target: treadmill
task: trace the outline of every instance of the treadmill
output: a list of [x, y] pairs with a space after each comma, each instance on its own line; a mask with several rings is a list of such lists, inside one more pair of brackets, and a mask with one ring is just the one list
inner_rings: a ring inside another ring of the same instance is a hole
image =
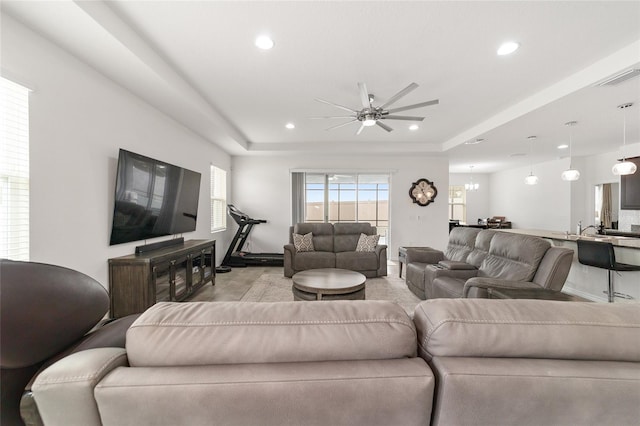
[[283, 266], [284, 262], [284, 253], [257, 253], [243, 252], [242, 249], [254, 225], [268, 222], [262, 219], [255, 219], [250, 217], [246, 214], [239, 210], [234, 205], [228, 204], [228, 214], [232, 217], [239, 227], [230, 245], [222, 262], [222, 267], [236, 267], [259, 266]]

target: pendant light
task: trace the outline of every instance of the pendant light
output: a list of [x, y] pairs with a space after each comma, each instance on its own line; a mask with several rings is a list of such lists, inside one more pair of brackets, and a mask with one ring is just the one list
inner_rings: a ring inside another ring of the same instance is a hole
[[626, 109], [632, 106], [634, 103], [627, 103], [616, 107], [623, 110], [623, 141], [622, 152], [623, 156], [622, 161], [615, 164], [612, 169], [613, 174], [618, 175], [628, 175], [633, 174], [637, 171], [637, 166], [633, 162], [627, 161], [624, 154], [625, 147], [626, 143]]
[[574, 181], [578, 180], [580, 176], [580, 172], [577, 170], [572, 168], [572, 127], [577, 124], [577, 121], [571, 121], [564, 124], [570, 127], [569, 154], [570, 162], [569, 169], [565, 170], [561, 175], [562, 180], [567, 181]]
[[470, 166], [470, 171], [471, 175], [469, 183], [466, 183], [465, 185], [465, 189], [468, 191], [474, 191], [478, 189], [479, 189], [479, 183], [474, 183], [473, 181], [472, 174], [473, 166]]
[[537, 184], [539, 180], [537, 176], [533, 174], [533, 159], [532, 155], [533, 151], [533, 142], [536, 138], [536, 136], [530, 136], [527, 138], [530, 142], [530, 154], [531, 158], [530, 173], [525, 179], [525, 184], [530, 185], [535, 185]]

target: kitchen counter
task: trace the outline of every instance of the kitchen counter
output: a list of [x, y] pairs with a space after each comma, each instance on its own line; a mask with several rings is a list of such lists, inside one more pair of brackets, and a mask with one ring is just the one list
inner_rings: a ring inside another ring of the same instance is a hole
[[625, 236], [602, 235], [596, 234], [588, 234], [580, 236], [559, 231], [525, 229], [500, 229], [499, 231], [526, 235], [530, 235], [553, 240], [564, 241], [575, 241], [579, 239], [608, 242], [612, 243], [615, 247], [620, 247], [640, 249], [640, 238]]
[[[607, 270], [580, 264], [577, 255], [577, 245], [576, 240], [581, 239], [585, 240], [609, 242], [613, 245], [617, 261], [629, 264], [640, 265], [640, 238], [624, 236], [618, 236], [591, 234], [580, 236], [559, 231], [524, 229], [500, 229], [499, 232], [508, 232], [517, 234], [537, 236], [550, 241], [553, 246], [564, 247], [574, 250], [575, 254], [567, 280], [562, 291], [594, 301], [606, 302], [607, 276]], [[629, 297], [629, 299], [615, 298], [616, 303], [625, 302], [638, 303], [640, 299], [640, 271], [632, 271], [613, 274], [615, 291]]]

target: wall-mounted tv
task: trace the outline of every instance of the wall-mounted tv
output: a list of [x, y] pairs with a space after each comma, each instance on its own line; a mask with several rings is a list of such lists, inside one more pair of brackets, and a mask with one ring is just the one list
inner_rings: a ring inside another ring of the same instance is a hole
[[110, 245], [193, 231], [196, 229], [201, 174], [196, 172], [125, 150], [120, 149], [117, 169], [114, 210]]

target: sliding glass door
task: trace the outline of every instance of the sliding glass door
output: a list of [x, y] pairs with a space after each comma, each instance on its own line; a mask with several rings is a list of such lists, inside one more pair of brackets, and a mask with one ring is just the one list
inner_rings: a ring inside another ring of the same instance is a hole
[[389, 222], [389, 174], [341, 173], [305, 173], [304, 186], [305, 207], [304, 218], [305, 222], [367, 222], [376, 227], [381, 238], [381, 243], [386, 244]]

